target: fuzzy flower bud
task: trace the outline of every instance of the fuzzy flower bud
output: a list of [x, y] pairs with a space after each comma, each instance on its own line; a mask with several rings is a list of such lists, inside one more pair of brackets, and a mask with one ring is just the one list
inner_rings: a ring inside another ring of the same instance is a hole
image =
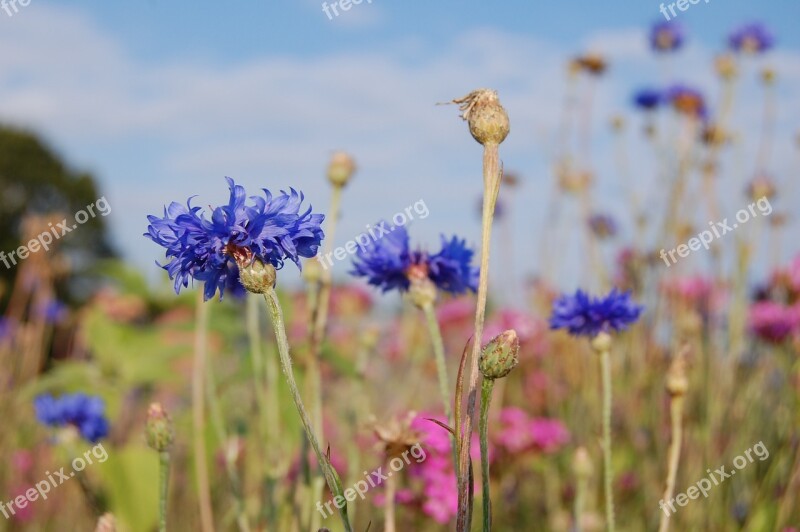
[[518, 364], [519, 340], [517, 334], [514, 330], [506, 330], [491, 340], [483, 349], [479, 359], [479, 368], [484, 377], [492, 380], [504, 377]]
[[593, 338], [591, 342], [591, 346], [598, 354], [610, 351], [612, 343], [612, 339], [611, 335], [605, 332], [601, 332]]
[[302, 278], [309, 284], [312, 285], [318, 282], [322, 277], [323, 265], [320, 260], [311, 259], [304, 262], [302, 274]]
[[244, 267], [240, 264], [240, 279], [241, 283], [247, 291], [257, 294], [265, 294], [275, 286], [276, 280], [276, 269], [270, 264], [266, 264], [261, 261], [256, 259], [250, 264]]
[[356, 170], [355, 160], [345, 152], [337, 151], [333, 155], [328, 168], [328, 180], [335, 186], [344, 187], [352, 177]]
[[429, 305], [433, 305], [435, 303], [437, 296], [437, 289], [435, 284], [426, 276], [424, 277], [410, 277], [410, 283], [408, 292], [409, 298], [414, 305], [419, 308], [422, 309]]
[[146, 438], [149, 447], [159, 452], [164, 452], [168, 450], [172, 444], [174, 439], [171, 420], [161, 404], [159, 403], [152, 403], [148, 409], [146, 428]]
[[584, 447], [579, 447], [575, 452], [572, 463], [573, 472], [577, 478], [584, 479], [590, 479], [593, 473], [593, 465], [587, 449]]
[[116, 532], [116, 525], [114, 516], [110, 513], [104, 513], [99, 519], [95, 528], [95, 532]]
[[478, 89], [461, 98], [452, 101], [459, 105], [462, 112], [461, 117], [468, 122], [469, 128], [473, 137], [482, 145], [498, 145], [504, 141], [510, 131], [509, 117], [500, 102], [496, 91], [488, 89]]

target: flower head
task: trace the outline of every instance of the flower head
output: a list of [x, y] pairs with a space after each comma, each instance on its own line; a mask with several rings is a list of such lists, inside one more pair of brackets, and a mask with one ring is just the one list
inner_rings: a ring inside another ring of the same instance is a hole
[[636, 92], [633, 97], [633, 104], [640, 109], [647, 111], [657, 108], [663, 102], [663, 95], [661, 90], [650, 88], [643, 88]]
[[673, 22], [663, 21], [653, 25], [650, 34], [650, 40], [651, 48], [657, 52], [670, 52], [675, 51], [682, 47], [685, 37], [685, 33], [682, 26]]
[[665, 100], [670, 103], [677, 112], [696, 118], [704, 120], [709, 116], [704, 97], [700, 91], [686, 85], [676, 84], [669, 88], [665, 94]]
[[[378, 286], [385, 292], [396, 289], [402, 292], [409, 290], [412, 278], [426, 278], [433, 282], [438, 289], [453, 294], [460, 294], [468, 290], [477, 291], [478, 269], [471, 266], [473, 251], [466, 246], [466, 242], [454, 236], [449, 240], [442, 236], [442, 246], [439, 252], [432, 255], [421, 250], [411, 251], [408, 233], [404, 227], [398, 226], [390, 229], [388, 233], [377, 241], [372, 241], [357, 252], [353, 265], [352, 275], [366, 278], [371, 285]], [[378, 228], [386, 223], [379, 222]]]
[[744, 52], [756, 54], [765, 52], [774, 46], [775, 42], [774, 35], [762, 24], [757, 22], [743, 25], [735, 29], [728, 37], [729, 47], [736, 52]]
[[550, 323], [552, 329], [566, 328], [573, 335], [594, 337], [602, 332], [620, 331], [625, 329], [637, 320], [644, 307], [632, 303], [629, 292], [621, 293], [614, 289], [607, 296], [600, 298], [592, 297], [581, 290], [577, 290], [573, 296], [564, 295], [554, 302]]
[[752, 332], [764, 341], [777, 344], [782, 342], [800, 329], [800, 307], [787, 306], [771, 301], [761, 301], [752, 305], [749, 310], [749, 325]]
[[109, 425], [104, 413], [105, 408], [103, 400], [95, 396], [91, 396], [81, 393], [74, 394], [66, 394], [56, 398], [48, 394], [39, 395], [34, 399], [34, 403], [37, 419], [46, 426], [59, 427], [70, 425], [78, 429], [82, 437], [94, 444], [109, 433]]
[[264, 197], [254, 195], [247, 204], [245, 189], [226, 177], [230, 190], [229, 204], [214, 208], [208, 220], [199, 207], [191, 207], [191, 198], [186, 206], [174, 202], [166, 207], [163, 218], [148, 215], [149, 225], [145, 236], [165, 248], [169, 262], [162, 266], [174, 281], [175, 290], [179, 293], [181, 286], [187, 287], [190, 279], [204, 282], [204, 296], [207, 301], [219, 290], [221, 299], [226, 288], [230, 289], [238, 283], [240, 269], [258, 260], [279, 270], [287, 259], [301, 267], [298, 259], [314, 257], [324, 236], [321, 226], [324, 215], [311, 213], [311, 207], [301, 213], [300, 209], [304, 196], [293, 189], [288, 193], [282, 191], [274, 197], [268, 189], [263, 189]]

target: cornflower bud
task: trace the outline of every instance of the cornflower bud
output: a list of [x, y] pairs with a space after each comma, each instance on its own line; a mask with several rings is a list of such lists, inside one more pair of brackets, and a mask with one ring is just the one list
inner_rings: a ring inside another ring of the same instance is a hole
[[172, 423], [168, 415], [160, 403], [152, 403], [148, 409], [146, 427], [146, 438], [149, 447], [159, 452], [166, 452], [171, 446], [174, 439], [174, 435], [172, 429]]
[[479, 359], [479, 368], [484, 378], [494, 380], [504, 377], [518, 364], [519, 340], [517, 334], [514, 330], [507, 330], [492, 339], [483, 349]]
[[255, 294], [265, 294], [275, 286], [276, 280], [276, 269], [270, 264], [266, 264], [257, 259], [245, 266], [239, 265], [240, 269], [240, 281], [244, 288], [248, 291]]
[[328, 168], [328, 180], [335, 186], [344, 187], [352, 177], [356, 170], [356, 166], [353, 158], [346, 153], [341, 151], [337, 151], [333, 155]]

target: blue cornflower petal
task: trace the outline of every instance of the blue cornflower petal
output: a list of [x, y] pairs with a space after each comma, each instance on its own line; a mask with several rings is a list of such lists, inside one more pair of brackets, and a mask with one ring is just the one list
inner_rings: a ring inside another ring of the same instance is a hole
[[247, 197], [244, 187], [236, 184], [233, 179], [226, 177], [230, 192], [229, 202], [212, 210], [210, 219], [206, 218], [199, 207], [191, 207], [191, 198], [186, 206], [174, 202], [165, 210], [163, 218], [148, 215], [149, 227], [145, 236], [166, 249], [167, 264], [162, 266], [173, 280], [176, 293], [188, 286], [190, 279], [204, 282], [204, 297], [207, 301], [219, 291], [221, 300], [226, 290], [243, 293], [238, 287], [239, 267], [256, 259], [280, 269], [288, 258], [300, 268], [300, 258], [310, 258], [316, 255], [324, 235], [321, 226], [325, 216], [311, 213], [311, 206], [304, 212], [299, 212], [305, 196], [293, 189], [288, 193], [282, 191], [276, 196], [264, 188], [264, 197]]
[[631, 301], [629, 292], [621, 293], [614, 289], [604, 298], [593, 298], [581, 290], [577, 290], [573, 296], [563, 295], [553, 303], [550, 325], [552, 329], [567, 329], [572, 335], [593, 337], [602, 332], [620, 331], [625, 329], [637, 320], [644, 307], [635, 304]]
[[[410, 289], [409, 269], [413, 266], [417, 272], [422, 272], [436, 285], [439, 290], [453, 294], [459, 294], [469, 290], [477, 291], [478, 270], [470, 265], [474, 252], [466, 246], [466, 242], [454, 236], [449, 240], [442, 236], [442, 248], [438, 253], [431, 255], [422, 251], [410, 251], [409, 237], [405, 227], [390, 227], [389, 233], [376, 241], [372, 241], [363, 248], [359, 249], [353, 262], [354, 269], [350, 273], [355, 276], [366, 278], [369, 284], [380, 287], [384, 292], [395, 289], [402, 292]], [[386, 221], [379, 221], [378, 227], [386, 225]]]
[[94, 444], [109, 433], [109, 425], [105, 415], [105, 409], [104, 402], [99, 397], [91, 396], [81, 393], [74, 394], [66, 394], [56, 398], [48, 394], [39, 395], [33, 400], [37, 418], [40, 422], [48, 426], [57, 427], [71, 425], [77, 428], [83, 438]]
[[661, 104], [664, 99], [662, 91], [655, 89], [645, 88], [638, 91], [634, 94], [633, 101], [636, 106], [637, 107], [644, 110], [651, 110], [656, 108]]
[[762, 53], [767, 51], [773, 47], [775, 43], [775, 38], [771, 31], [763, 24], [757, 22], [746, 24], [736, 29], [729, 35], [728, 42], [731, 49], [738, 52]]
[[440, 252], [430, 257], [428, 264], [429, 278], [442, 290], [454, 294], [461, 294], [468, 290], [477, 291], [479, 275], [479, 269], [471, 266], [471, 261], [474, 254], [473, 250], [467, 247], [466, 240], [460, 240], [455, 236], [448, 240], [442, 235], [442, 248]]

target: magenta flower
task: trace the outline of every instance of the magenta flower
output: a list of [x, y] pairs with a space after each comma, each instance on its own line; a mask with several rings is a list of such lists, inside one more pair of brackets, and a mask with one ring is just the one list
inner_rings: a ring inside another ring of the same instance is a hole
[[771, 301], [761, 301], [753, 304], [749, 310], [749, 327], [754, 334], [764, 341], [772, 343], [781, 343], [800, 329], [800, 306], [787, 306]]
[[496, 442], [506, 451], [511, 454], [518, 454], [533, 450], [549, 453], [556, 451], [569, 441], [569, 432], [561, 422], [555, 419], [545, 418], [532, 418], [522, 409], [515, 407], [507, 407], [502, 410], [500, 414], [501, 429], [494, 431]]

